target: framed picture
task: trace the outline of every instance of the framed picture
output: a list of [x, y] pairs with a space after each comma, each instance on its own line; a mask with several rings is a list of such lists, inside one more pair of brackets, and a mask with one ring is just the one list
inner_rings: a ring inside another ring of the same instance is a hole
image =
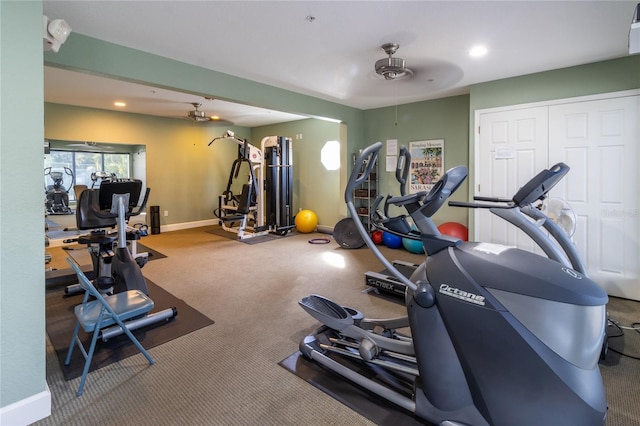
[[409, 143], [409, 149], [411, 154], [410, 175], [409, 193], [416, 193], [422, 191], [429, 191], [444, 173], [444, 139], [436, 140], [414, 141]]

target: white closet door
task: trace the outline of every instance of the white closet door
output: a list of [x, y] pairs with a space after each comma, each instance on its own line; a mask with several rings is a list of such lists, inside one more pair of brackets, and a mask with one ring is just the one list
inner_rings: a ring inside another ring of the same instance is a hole
[[[476, 156], [477, 182], [478, 182], [473, 195], [511, 198], [519, 188], [548, 164], [548, 108], [545, 106], [479, 114], [480, 130], [480, 145]], [[484, 209], [477, 209], [475, 219], [475, 240], [503, 244], [541, 253], [528, 236], [518, 229]]]
[[585, 263], [591, 278], [603, 286], [610, 295], [640, 300], [640, 151], [638, 147], [640, 139], [640, 95], [558, 105], [549, 107], [549, 164], [563, 161], [571, 167], [571, 171], [551, 194], [569, 201], [577, 216], [577, 228], [574, 240]]

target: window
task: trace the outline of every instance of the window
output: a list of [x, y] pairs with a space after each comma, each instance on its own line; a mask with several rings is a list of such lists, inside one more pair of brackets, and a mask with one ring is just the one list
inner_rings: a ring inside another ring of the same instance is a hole
[[327, 170], [338, 170], [340, 167], [340, 143], [337, 141], [327, 141], [321, 150], [321, 162]]
[[[91, 176], [93, 172], [105, 171], [113, 173], [120, 178], [130, 178], [130, 153], [108, 153], [75, 151], [50, 150], [50, 153], [45, 155], [45, 172], [48, 167], [51, 167], [51, 171], [63, 172], [63, 181], [62, 186], [67, 190], [70, 200], [75, 200], [75, 194], [71, 186], [73, 177], [76, 185], [86, 185], [90, 188], [94, 182], [92, 181]], [[50, 176], [45, 175], [45, 188], [53, 183]]]

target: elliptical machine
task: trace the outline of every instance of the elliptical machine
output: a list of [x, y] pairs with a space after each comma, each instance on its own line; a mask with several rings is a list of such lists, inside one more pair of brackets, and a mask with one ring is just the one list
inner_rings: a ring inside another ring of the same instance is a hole
[[[467, 177], [467, 168], [460, 166], [447, 171], [431, 191], [388, 198], [385, 203], [405, 208], [418, 230], [428, 258], [408, 280], [382, 255], [359, 220], [354, 221], [365, 242], [381, 262], [406, 288], [407, 317], [379, 320], [367, 319], [359, 312], [317, 295], [306, 296], [298, 303], [310, 314], [324, 324], [317, 332], [303, 339], [299, 348], [305, 356], [425, 420], [440, 425], [527, 425], [558, 424], [603, 425], [606, 417], [607, 404], [602, 379], [597, 365], [605, 333], [607, 295], [600, 287], [580, 272], [557, 261], [515, 248], [478, 242], [465, 242], [440, 234], [431, 218]], [[346, 188], [345, 198], [351, 216], [357, 218], [352, 196], [353, 190], [371, 171], [369, 166], [360, 177], [357, 172], [365, 164], [374, 164], [382, 144], [378, 142], [361, 152]], [[372, 216], [374, 225], [383, 230], [410, 237], [410, 227], [404, 216], [379, 220]], [[540, 195], [561, 178], [554, 169], [540, 174], [535, 184], [524, 186], [521, 191]], [[394, 329], [408, 326], [412, 337], [401, 336]]]
[[[46, 167], [44, 170], [45, 181], [49, 176], [52, 184], [45, 184], [45, 193], [46, 197], [45, 204], [47, 213], [53, 215], [68, 215], [73, 214], [73, 210], [69, 206], [69, 200], [68, 191], [74, 186], [75, 178], [72, 170], [67, 167], [63, 167], [64, 172], [62, 171], [52, 171], [52, 167]], [[65, 186], [64, 182], [65, 176], [69, 176], [71, 181]]]

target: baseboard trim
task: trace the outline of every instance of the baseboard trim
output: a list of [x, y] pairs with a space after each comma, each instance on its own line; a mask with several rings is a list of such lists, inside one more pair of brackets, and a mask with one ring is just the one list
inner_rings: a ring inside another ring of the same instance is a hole
[[164, 225], [161, 226], [161, 232], [167, 232], [186, 229], [201, 227], [215, 225], [219, 224], [217, 219], [210, 219], [208, 220], [204, 220], [198, 221]]
[[51, 393], [47, 384], [44, 391], [4, 407], [0, 408], [0, 424], [4, 426], [17, 426], [28, 425], [51, 415]]

